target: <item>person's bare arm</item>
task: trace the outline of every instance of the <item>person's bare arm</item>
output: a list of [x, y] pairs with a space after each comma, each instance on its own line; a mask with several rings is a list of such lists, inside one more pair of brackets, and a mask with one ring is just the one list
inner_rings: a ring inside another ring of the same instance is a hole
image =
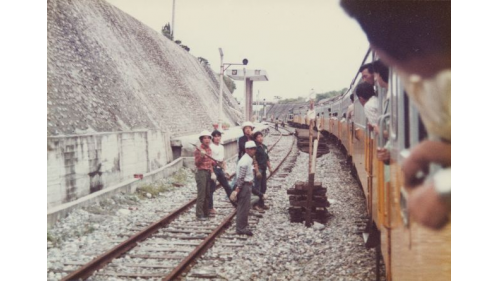
[[416, 176], [419, 171], [426, 171], [430, 163], [436, 163], [444, 166], [445, 167], [451, 166], [451, 143], [448, 143], [440, 141], [429, 141], [427, 140], [417, 145], [411, 152], [410, 156], [405, 161], [402, 166], [402, 170], [405, 178], [405, 186], [410, 187], [414, 186], [416, 182]]

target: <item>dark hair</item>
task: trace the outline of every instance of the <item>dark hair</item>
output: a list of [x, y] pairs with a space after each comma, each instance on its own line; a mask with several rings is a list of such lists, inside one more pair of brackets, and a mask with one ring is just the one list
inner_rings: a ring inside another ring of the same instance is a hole
[[259, 135], [263, 136], [262, 132], [258, 131], [253, 134], [253, 139], [255, 140]]
[[451, 55], [451, 1], [383, 1], [351, 0], [342, 0], [341, 5], [348, 14], [357, 20], [367, 36], [370, 43], [379, 48], [395, 59], [401, 61], [413, 58], [420, 58], [431, 55]]
[[360, 96], [366, 100], [370, 99], [371, 97], [375, 95], [374, 89], [372, 85], [366, 82], [362, 82], [356, 87], [355, 92], [359, 99]]
[[211, 133], [212, 137], [218, 136], [221, 136], [223, 134], [220, 132], [221, 131], [215, 130]]
[[373, 65], [372, 63], [369, 63], [362, 65], [359, 69], [360, 74], [364, 69], [368, 69], [369, 73], [373, 74], [374, 72]]
[[374, 72], [379, 74], [382, 79], [383, 79], [385, 83], [388, 83], [389, 75], [389, 68], [385, 65], [379, 60], [378, 60], [373, 63]]
[[354, 94], [351, 94], [350, 97], [351, 101], [354, 102]]

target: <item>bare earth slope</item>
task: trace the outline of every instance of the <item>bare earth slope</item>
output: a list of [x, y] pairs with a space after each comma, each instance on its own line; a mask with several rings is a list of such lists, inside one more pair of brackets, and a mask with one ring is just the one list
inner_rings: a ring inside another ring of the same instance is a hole
[[[49, 136], [101, 132], [126, 131], [140, 129], [149, 129], [170, 132], [172, 137], [197, 133], [217, 122], [218, 114], [218, 82], [208, 73], [208, 69], [200, 64], [196, 58], [171, 41], [110, 4], [99, 0], [84, 0], [66, 1], [48, 0], [47, 5], [47, 62], [48, 66], [47, 83], [47, 130]], [[233, 124], [241, 119], [241, 111], [233, 98], [225, 88], [224, 106], [226, 122]]]

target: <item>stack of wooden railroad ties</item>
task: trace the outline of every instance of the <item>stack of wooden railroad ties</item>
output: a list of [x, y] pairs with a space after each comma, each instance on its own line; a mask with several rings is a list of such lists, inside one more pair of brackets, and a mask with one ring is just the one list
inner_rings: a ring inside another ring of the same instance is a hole
[[325, 140], [320, 138], [320, 134], [321, 128], [319, 128], [317, 133], [313, 130], [314, 126], [315, 120], [311, 120], [309, 126], [309, 130], [305, 129], [296, 129], [299, 149], [304, 152], [309, 153], [308, 182], [297, 181], [293, 188], [286, 190], [289, 195], [290, 205], [289, 209], [290, 219], [291, 222], [304, 222], [308, 228], [312, 225], [312, 221], [316, 221], [325, 224], [330, 216], [326, 208], [330, 206], [326, 196], [327, 187], [322, 187], [322, 183], [314, 181], [316, 166], [316, 158], [329, 152], [327, 145]]

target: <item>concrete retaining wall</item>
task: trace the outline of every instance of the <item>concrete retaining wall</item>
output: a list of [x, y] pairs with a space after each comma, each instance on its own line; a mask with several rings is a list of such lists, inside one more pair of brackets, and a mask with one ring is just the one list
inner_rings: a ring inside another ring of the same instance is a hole
[[73, 201], [90, 194], [132, 179], [134, 174], [144, 174], [164, 167], [173, 160], [169, 135], [163, 132], [155, 131], [136, 131], [132, 132], [103, 133], [88, 135], [53, 137], [48, 137], [47, 166], [47, 207], [49, 208]]
[[133, 178], [129, 179], [107, 188], [93, 193], [70, 202], [53, 207], [48, 209], [47, 214], [47, 228], [53, 226], [59, 219], [63, 218], [71, 211], [77, 208], [81, 208], [111, 197], [116, 194], [121, 192], [132, 193], [141, 185], [156, 181], [162, 178], [165, 178], [177, 172], [181, 167], [185, 166], [185, 158], [179, 158], [166, 166], [143, 175], [143, 179]]

